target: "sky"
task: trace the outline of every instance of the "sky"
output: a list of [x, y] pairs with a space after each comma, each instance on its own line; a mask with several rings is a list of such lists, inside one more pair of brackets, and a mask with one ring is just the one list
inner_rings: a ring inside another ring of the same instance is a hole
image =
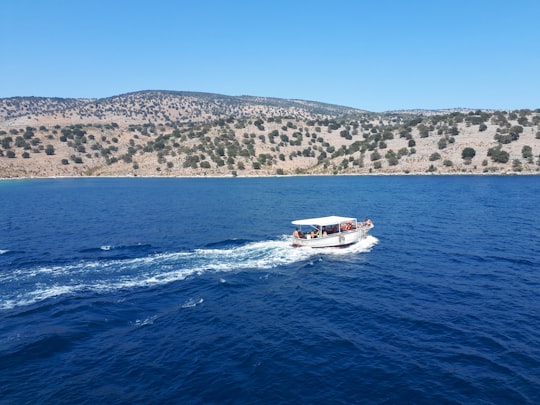
[[335, 0], [331, 1], [305, 0], [175, 0], [1, 0], [0, 8], [0, 98], [23, 96], [78, 98], [102, 98], [142, 90], [197, 91], [235, 96], [244, 95], [309, 100], [380, 112], [407, 109], [435, 109], [456, 108], [503, 109], [540, 108], [540, 0], [370, 0]]

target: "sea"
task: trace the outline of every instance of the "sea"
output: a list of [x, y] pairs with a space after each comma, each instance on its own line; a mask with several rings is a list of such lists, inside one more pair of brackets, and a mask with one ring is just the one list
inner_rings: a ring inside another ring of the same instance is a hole
[[[0, 180], [0, 404], [540, 404], [540, 178], [536, 176], [404, 176], [354, 176], [227, 178], [84, 178]], [[312, 249], [291, 247], [292, 220], [328, 215], [368, 217], [376, 224], [366, 239], [347, 248]]]

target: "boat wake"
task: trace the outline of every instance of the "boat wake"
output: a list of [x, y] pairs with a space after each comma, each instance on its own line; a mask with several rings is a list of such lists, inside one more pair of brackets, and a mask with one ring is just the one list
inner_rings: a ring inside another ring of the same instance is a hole
[[375, 237], [371, 236], [351, 246], [339, 249], [333, 248], [312, 249], [308, 248], [293, 248], [290, 243], [290, 237], [283, 235], [281, 238], [269, 241], [249, 242], [239, 245], [226, 243], [222, 248], [208, 247], [191, 251], [154, 254], [142, 257], [100, 260], [84, 260], [68, 264], [31, 267], [0, 273], [0, 281], [2, 292], [0, 296], [0, 310], [4, 310], [27, 305], [58, 296], [88, 291], [102, 293], [125, 289], [156, 286], [186, 279], [188, 277], [210, 272], [229, 272], [258, 269], [266, 270], [310, 259], [313, 255], [351, 255], [370, 251], [378, 241]]

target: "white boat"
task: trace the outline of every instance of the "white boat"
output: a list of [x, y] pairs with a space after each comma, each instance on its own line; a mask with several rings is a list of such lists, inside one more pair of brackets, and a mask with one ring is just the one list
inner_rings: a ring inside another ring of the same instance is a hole
[[292, 242], [292, 246], [307, 246], [315, 248], [347, 246], [366, 238], [369, 231], [374, 226], [372, 221], [367, 217], [365, 221], [359, 222], [356, 218], [346, 217], [331, 216], [326, 217], [303, 219], [298, 219], [291, 222], [296, 228], [293, 233]]
[[295, 220], [291, 223], [296, 226], [292, 239], [292, 246], [303, 246], [316, 248], [331, 247], [341, 247], [353, 244], [367, 237], [368, 231], [374, 227], [373, 223], [368, 217], [364, 222], [359, 222], [357, 218], [336, 216], [329, 216], [317, 218]]

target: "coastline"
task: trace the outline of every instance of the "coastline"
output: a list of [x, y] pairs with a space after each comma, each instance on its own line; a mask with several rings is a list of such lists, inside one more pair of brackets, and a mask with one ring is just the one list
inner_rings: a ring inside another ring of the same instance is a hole
[[508, 111], [479, 110], [371, 113], [364, 111], [335, 109], [325, 105], [299, 105], [283, 100], [281, 104], [253, 102], [234, 103], [228, 98], [217, 100], [200, 94], [143, 92], [123, 95], [96, 105], [83, 100], [73, 105], [54, 99], [21, 99], [16, 105], [5, 99], [0, 99], [0, 145], [0, 179], [47, 178], [123, 177], [219, 178], [240, 177], [318, 176], [518, 175], [540, 175], [540, 109]]
[[34, 176], [12, 177], [6, 178], [0, 176], [0, 181], [35, 180], [70, 179], [124, 179], [128, 178], [155, 179], [161, 178], [172, 179], [202, 179], [206, 178], [213, 179], [255, 178], [280, 178], [303, 177], [382, 177], [386, 176], [391, 177], [409, 177], [430, 176], [453, 177], [475, 177], [473, 176], [498, 177], [531, 176], [540, 176], [540, 172], [526, 171], [520, 172], [509, 172], [503, 173], [493, 172], [485, 173], [481, 172], [451, 173], [432, 172], [398, 173], [357, 173], [321, 174], [295, 174], [273, 175], [240, 175], [236, 176], [230, 175], [201, 175], [195, 176], [181, 175], [143, 176], [124, 175], [98, 176], [94, 175], [88, 176]]

